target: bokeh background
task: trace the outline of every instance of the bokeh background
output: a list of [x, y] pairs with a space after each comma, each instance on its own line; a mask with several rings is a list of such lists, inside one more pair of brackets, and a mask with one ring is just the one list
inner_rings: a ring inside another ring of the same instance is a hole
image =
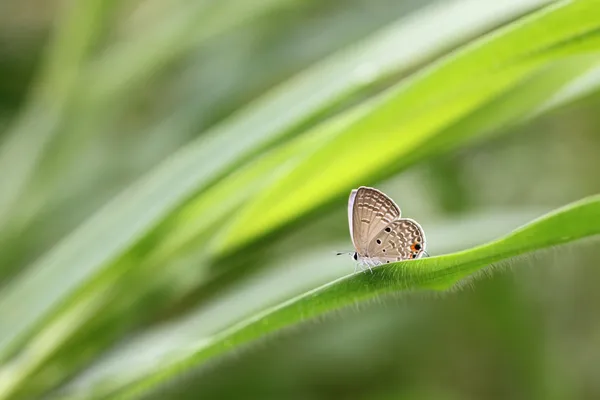
[[[45, 291], [58, 290], [81, 269], [75, 263], [44, 279], [46, 287], [23, 284], [66, 238], [81, 259], [102, 249], [107, 237], [95, 236], [93, 250], [76, 242], [80, 231], [110, 200], [134, 187], [158, 166], [175, 161], [179, 150], [211, 141], [220, 126], [241, 115], [265, 93], [286, 89], [279, 86], [393, 26], [408, 29], [397, 50], [427, 48], [418, 58], [401, 60], [402, 67], [371, 82], [367, 65], [365, 83], [273, 141], [268, 141], [218, 174], [209, 186], [244, 168], [244, 162], [330, 117], [374, 96], [458, 48], [519, 17], [549, 5], [550, 1], [505, 2], [507, 12], [481, 18], [482, 6], [473, 1], [352, 0], [316, 1], [197, 1], [163, 0], [91, 1], [86, 5], [71, 1], [5, 0], [0, 5], [0, 125], [3, 207], [0, 258], [0, 303], [22, 289], [32, 290], [11, 316], [1, 315], [3, 335], [10, 331], [9, 323], [44, 300]], [[588, 241], [509, 261], [491, 273], [446, 294], [385, 298], [362, 304], [259, 340], [199, 368], [190, 368], [149, 395], [153, 398], [269, 399], [600, 399], [599, 242]], [[1, 398], [93, 398], [97, 393], [193, 347], [197, 342], [248, 315], [354, 270], [352, 259], [334, 256], [336, 251], [349, 251], [345, 193], [252, 247], [211, 256], [202, 245], [218, 232], [226, 217], [209, 223], [205, 231], [191, 233], [185, 245], [154, 257], [153, 250], [173, 238], [172, 222], [164, 221], [111, 264], [112, 268], [91, 273], [33, 324], [5, 356], [0, 375]], [[431, 256], [469, 248], [500, 236], [557, 207], [600, 192], [600, 74], [594, 69], [584, 80], [566, 88], [562, 100], [492, 127], [486, 135], [426, 158], [401, 171], [384, 172], [361, 184], [377, 186], [400, 204], [404, 215], [420, 221], [426, 232]], [[61, 322], [44, 332], [44, 326], [79, 304], [77, 323]], [[428, 47], [429, 34], [442, 31], [449, 26], [448, 40]], [[241, 132], [238, 140], [252, 143], [254, 131]], [[152, 209], [154, 199], [127, 207]], [[323, 71], [324, 82], [342, 78]], [[278, 119], [271, 113], [256, 124]], [[9, 201], [16, 186], [19, 197]], [[224, 158], [230, 142], [222, 144]]]

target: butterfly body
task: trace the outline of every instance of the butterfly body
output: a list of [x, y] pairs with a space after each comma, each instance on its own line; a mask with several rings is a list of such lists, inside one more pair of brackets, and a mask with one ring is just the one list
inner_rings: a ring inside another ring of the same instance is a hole
[[348, 214], [350, 233], [355, 250], [353, 257], [362, 266], [372, 267], [387, 263], [419, 258], [424, 254], [426, 242], [423, 230], [417, 222], [408, 218], [401, 218], [401, 211], [394, 201], [382, 192], [376, 189], [364, 186], [351, 191], [348, 207]]

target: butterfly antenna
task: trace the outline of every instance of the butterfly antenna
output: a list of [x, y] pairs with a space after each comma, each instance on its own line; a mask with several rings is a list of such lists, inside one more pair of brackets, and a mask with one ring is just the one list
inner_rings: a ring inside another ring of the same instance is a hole
[[337, 252], [336, 255], [338, 256], [340, 255], [351, 254], [354, 252]]

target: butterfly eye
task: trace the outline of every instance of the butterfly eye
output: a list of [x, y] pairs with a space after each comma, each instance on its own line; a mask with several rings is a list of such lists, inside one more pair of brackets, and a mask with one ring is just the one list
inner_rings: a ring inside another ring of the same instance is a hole
[[353, 256], [354, 260], [357, 261], [358, 257], [357, 252], [355, 252]]

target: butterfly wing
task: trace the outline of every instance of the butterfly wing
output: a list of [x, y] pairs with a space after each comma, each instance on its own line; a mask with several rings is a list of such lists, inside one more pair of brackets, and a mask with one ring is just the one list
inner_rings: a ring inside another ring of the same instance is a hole
[[354, 205], [357, 192], [357, 189], [353, 189], [355, 190], [352, 190], [349, 197], [348, 208], [348, 216], [350, 235], [354, 246], [356, 249], [356, 245], [354, 237], [353, 228], [353, 217]]
[[368, 245], [368, 256], [383, 263], [394, 262], [408, 259], [421, 257], [425, 250], [426, 242], [425, 236], [421, 227], [416, 221], [406, 218], [402, 218], [392, 222], [379, 232]]
[[354, 246], [360, 255], [366, 255], [369, 244], [375, 236], [393, 221], [399, 218], [401, 213], [399, 207], [388, 196], [376, 189], [365, 187], [361, 187], [356, 190], [356, 193], [351, 193], [350, 199], [352, 203], [352, 211], [351, 234]]

